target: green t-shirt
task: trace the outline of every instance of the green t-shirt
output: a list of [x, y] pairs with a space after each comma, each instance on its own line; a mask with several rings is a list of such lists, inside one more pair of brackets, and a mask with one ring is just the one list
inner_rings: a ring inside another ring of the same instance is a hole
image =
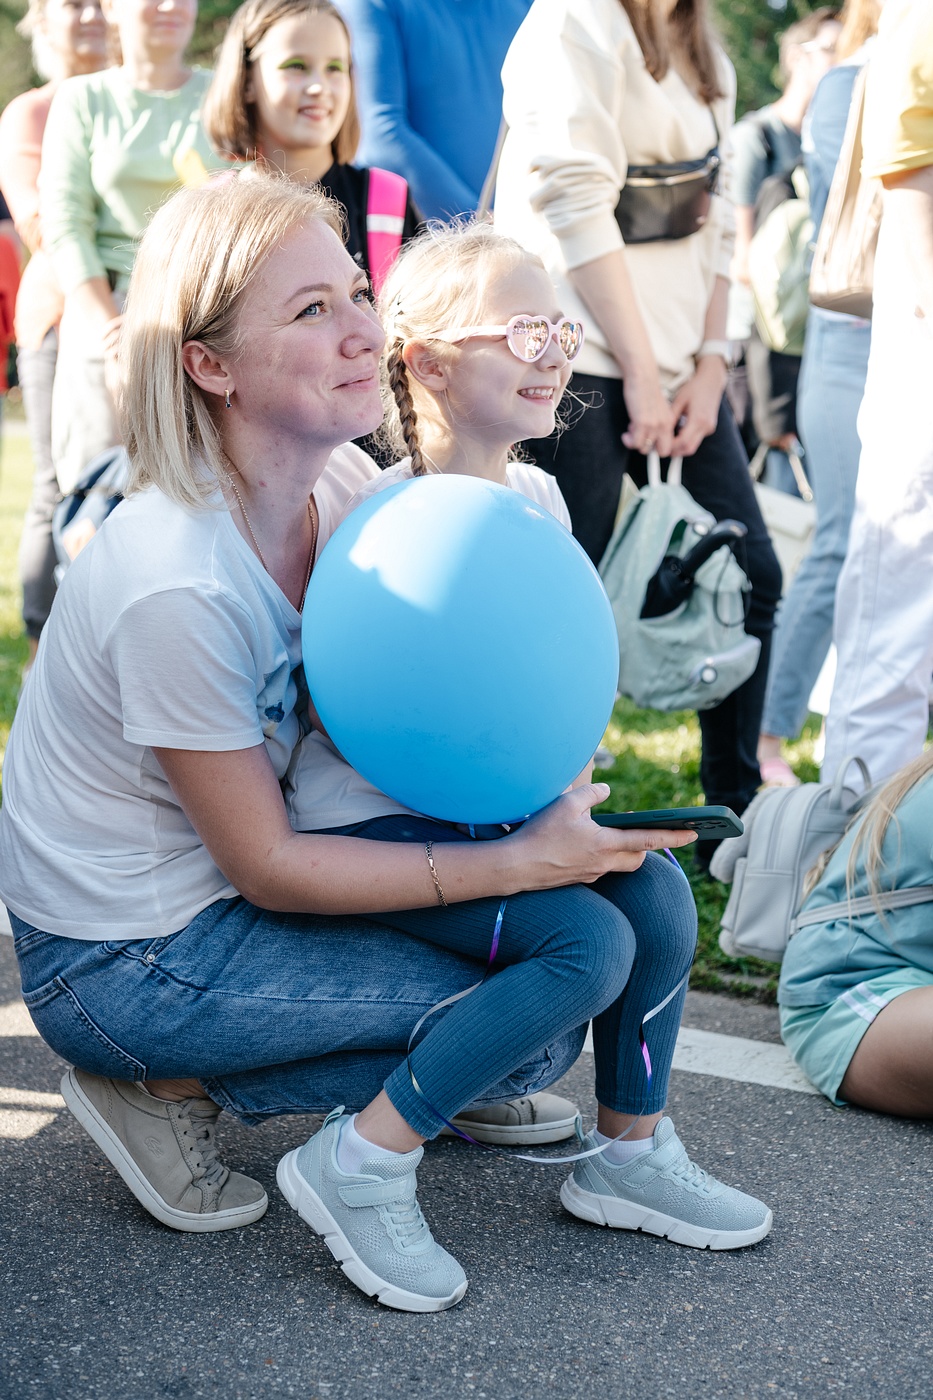
[[[782, 967], [778, 1000], [785, 1007], [822, 1006], [859, 983], [909, 965], [933, 974], [933, 903], [925, 903], [879, 914], [871, 913], [806, 926], [790, 940]], [[915, 785], [898, 807], [886, 833], [882, 849], [883, 863], [876, 878], [881, 892], [933, 884], [933, 774]], [[845, 837], [831, 859], [821, 880], [801, 908], [808, 913], [847, 898], [846, 865], [860, 822]], [[871, 894], [864, 868], [864, 854], [861, 850], [851, 896], [858, 897]]]
[[110, 275], [120, 289], [125, 288], [134, 261], [137, 243], [154, 211], [184, 184], [197, 184], [226, 163], [212, 151], [200, 122], [200, 108], [212, 74], [196, 69], [183, 87], [171, 92], [150, 92], [132, 88], [122, 68], [65, 80], [54, 96], [44, 136], [40, 180], [40, 208], [43, 244], [65, 295], [91, 278]]

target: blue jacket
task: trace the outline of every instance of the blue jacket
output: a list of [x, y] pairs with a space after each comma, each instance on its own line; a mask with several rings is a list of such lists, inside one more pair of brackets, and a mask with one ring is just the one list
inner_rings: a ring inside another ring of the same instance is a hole
[[408, 180], [414, 201], [425, 217], [445, 218], [474, 210], [492, 158], [501, 117], [501, 67], [512, 38], [530, 8], [531, 0], [340, 0], [340, 7], [350, 25], [355, 66], [356, 90], [363, 131], [358, 164], [391, 169]]

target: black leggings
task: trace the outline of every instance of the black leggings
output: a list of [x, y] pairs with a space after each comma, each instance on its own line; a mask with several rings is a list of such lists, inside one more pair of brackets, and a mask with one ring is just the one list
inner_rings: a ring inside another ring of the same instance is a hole
[[[754, 675], [718, 706], [699, 714], [702, 741], [701, 778], [707, 802], [728, 805], [741, 813], [761, 782], [756, 753], [766, 687], [774, 616], [781, 594], [781, 570], [763, 521], [747, 468], [747, 459], [731, 409], [723, 400], [716, 429], [683, 464], [682, 483], [698, 503], [718, 519], [735, 518], [746, 525], [745, 556], [739, 556], [752, 587], [746, 631], [761, 640], [761, 656]], [[624, 446], [621, 439], [629, 424], [621, 381], [575, 373], [572, 387], [589, 407], [571, 412], [572, 426], [559, 435], [523, 444], [526, 451], [542, 468], [555, 474], [568, 505], [576, 538], [597, 565], [609, 541], [618, 505], [623, 473], [627, 473], [640, 487], [647, 482], [646, 457]]]

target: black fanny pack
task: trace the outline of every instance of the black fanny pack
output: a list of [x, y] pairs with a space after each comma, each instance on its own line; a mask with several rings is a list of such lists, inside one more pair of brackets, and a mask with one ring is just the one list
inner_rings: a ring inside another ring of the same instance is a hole
[[615, 210], [615, 216], [626, 244], [633, 244], [684, 239], [699, 231], [707, 219], [712, 195], [717, 192], [721, 161], [717, 145], [704, 157], [697, 160], [666, 164], [629, 166], [625, 183]]

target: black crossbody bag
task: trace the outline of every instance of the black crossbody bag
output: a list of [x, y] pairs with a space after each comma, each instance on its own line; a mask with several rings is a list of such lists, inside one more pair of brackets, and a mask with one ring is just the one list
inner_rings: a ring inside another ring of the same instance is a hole
[[680, 240], [698, 232], [707, 219], [712, 197], [718, 190], [721, 162], [718, 143], [703, 157], [696, 160], [664, 164], [629, 166], [625, 183], [615, 210], [615, 217], [626, 244]]

